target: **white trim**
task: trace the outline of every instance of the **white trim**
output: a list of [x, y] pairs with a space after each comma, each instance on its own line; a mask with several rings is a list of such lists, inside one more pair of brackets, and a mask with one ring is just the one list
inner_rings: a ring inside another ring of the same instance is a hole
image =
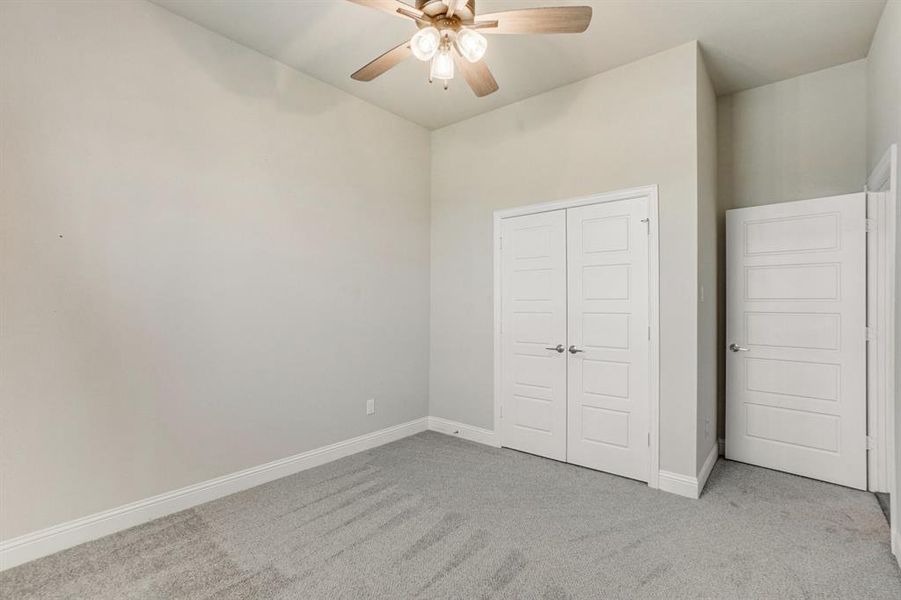
[[718, 444], [714, 444], [711, 449], [696, 478], [677, 473], [665, 471], [659, 471], [659, 490], [671, 493], [693, 499], [698, 499], [702, 492], [711, 472], [719, 457], [719, 448]]
[[892, 543], [891, 547], [892, 551], [895, 555], [900, 569], [901, 567], [901, 552], [898, 550], [901, 549], [901, 536], [898, 532], [894, 532], [892, 539]]
[[889, 492], [888, 462], [890, 431], [893, 425], [888, 414], [893, 383], [892, 363], [894, 330], [891, 306], [894, 289], [894, 257], [889, 249], [894, 247], [894, 214], [890, 200], [890, 191], [867, 191], [867, 220], [877, 224], [867, 234], [867, 436], [876, 443], [867, 452], [868, 490], [875, 492]]
[[[494, 432], [500, 432], [502, 399], [500, 375], [502, 371], [500, 326], [502, 305], [501, 298], [501, 221], [506, 218], [609, 202], [647, 197], [649, 214], [649, 323], [651, 330], [649, 367], [650, 371], [649, 392], [649, 429], [650, 441], [649, 487], [663, 489], [659, 481], [659, 431], [659, 262], [658, 189], [656, 185], [646, 186], [597, 194], [573, 199], [549, 202], [493, 211], [494, 274], [493, 285], [494, 315]], [[502, 443], [501, 434], [496, 434], [498, 446]]]
[[649, 392], [650, 398], [649, 426], [650, 442], [649, 487], [656, 489], [659, 485], [659, 420], [660, 384], [660, 318], [659, 299], [660, 295], [659, 280], [659, 203], [657, 185], [647, 188], [649, 208], [649, 324], [651, 328], [649, 371], [650, 370]]
[[496, 432], [486, 429], [438, 417], [429, 416], [428, 419], [428, 430], [462, 438], [471, 441], [497, 448], [501, 447]]
[[901, 204], [901, 186], [898, 144], [892, 144], [867, 179], [867, 188], [874, 198], [874, 214], [866, 215], [876, 221], [875, 243], [869, 247], [875, 251], [876, 267], [868, 270], [868, 294], [876, 298], [868, 308], [875, 311], [874, 319], [867, 324], [876, 329], [875, 350], [873, 354], [876, 368], [869, 368], [868, 411], [871, 418], [868, 423], [868, 434], [876, 439], [877, 447], [868, 460], [870, 489], [888, 491], [892, 500], [890, 530], [893, 549], [901, 565], [901, 551], [899, 527], [901, 504], [898, 499], [901, 494], [897, 473], [896, 456], [895, 421], [896, 413], [895, 332], [898, 300], [895, 296], [895, 279], [898, 235], [896, 225]]
[[326, 446], [155, 496], [0, 542], [0, 570], [4, 570], [35, 559], [183, 510], [253, 487], [427, 430], [429, 419], [424, 417], [418, 419]]
[[657, 197], [657, 185], [651, 185], [595, 194], [564, 200], [558, 200], [504, 209], [499, 209], [494, 211], [495, 222], [505, 218], [528, 215], [533, 214], [609, 202], [634, 199], [646, 197]]
[[671, 493], [696, 500], [699, 496], [698, 491], [698, 482], [697, 478], [666, 471], [659, 471], [659, 490]]

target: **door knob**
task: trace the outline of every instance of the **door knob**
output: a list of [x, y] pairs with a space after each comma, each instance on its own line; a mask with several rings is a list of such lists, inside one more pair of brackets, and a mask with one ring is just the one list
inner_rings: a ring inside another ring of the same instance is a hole
[[585, 350], [579, 349], [578, 349], [573, 345], [571, 345], [568, 350], [572, 354], [583, 353], [584, 351]]
[[553, 350], [559, 353], [563, 353], [565, 350], [565, 346], [564, 348], [563, 344], [559, 344], [555, 347], [546, 347], [546, 350]]
[[738, 345], [735, 343], [731, 343], [729, 347], [729, 349], [733, 352], [745, 352], [749, 351], [749, 349]]

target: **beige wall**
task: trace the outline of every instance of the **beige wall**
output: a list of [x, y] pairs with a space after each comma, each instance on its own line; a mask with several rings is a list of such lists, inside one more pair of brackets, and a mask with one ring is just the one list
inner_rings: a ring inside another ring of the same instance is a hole
[[699, 301], [697, 307], [698, 339], [698, 414], [696, 442], [697, 446], [697, 471], [701, 469], [713, 446], [717, 444], [718, 361], [723, 354], [718, 340], [719, 236], [718, 222], [722, 214], [717, 198], [717, 139], [716, 135], [717, 117], [717, 104], [715, 92], [700, 51], [698, 55], [697, 94], [697, 127], [698, 237], [698, 267]]
[[659, 184], [661, 263], [661, 469], [692, 476], [696, 474], [697, 353], [685, 350], [695, 347], [697, 336], [698, 207], [697, 200], [697, 45], [692, 43], [432, 132], [431, 322], [430, 414], [493, 429], [492, 215], [494, 210], [650, 184]]
[[[717, 99], [717, 127], [718, 163], [717, 191], [720, 210], [753, 206], [861, 191], [866, 178], [867, 112], [867, 60], [860, 60]], [[723, 353], [719, 352], [717, 359], [720, 385], [718, 391], [718, 436], [723, 438], [725, 431], [725, 369]], [[723, 288], [719, 292], [719, 348], [725, 348], [725, 296]], [[721, 216], [719, 223], [720, 237], [719, 262], [720, 281], [725, 285], [725, 245], [724, 224]]]
[[[429, 132], [144, 2], [2, 2], [0, 14], [0, 272], [2, 279], [2, 331], [0, 539], [14, 536], [426, 415], [428, 356]], [[365, 399], [377, 397], [376, 415], [365, 416]]]
[[719, 98], [718, 113], [719, 192], [727, 208], [737, 208], [861, 191], [866, 175], [866, 60], [861, 60]]
[[[717, 363], [722, 364], [722, 209], [853, 191], [864, 182], [867, 139], [871, 166], [899, 132], [899, 2], [890, 0], [868, 59], [716, 100], [695, 42], [431, 133], [144, 2], [5, 2], [0, 7], [0, 256], [3, 377], [0, 383], [0, 540], [428, 414], [492, 429], [492, 210], [648, 184], [660, 185], [661, 281], [661, 469], [694, 476], [714, 441], [706, 421], [716, 418]], [[365, 417], [364, 400], [377, 397], [377, 415]]]
[[866, 63], [867, 73], [867, 119], [866, 124], [867, 146], [867, 172], [874, 168], [892, 143], [901, 143], [901, 0], [888, 0], [873, 39]]
[[[892, 144], [901, 144], [901, 0], [889, 0], [877, 28], [867, 59], [868, 108], [867, 129], [868, 152], [868, 169], [873, 169]], [[895, 535], [896, 552], [901, 556], [901, 539], [898, 515], [901, 515], [901, 261], [896, 257], [895, 288], [896, 309], [895, 315], [895, 486], [891, 496], [892, 503], [891, 510]], [[901, 240], [901, 188], [896, 193], [896, 236]]]

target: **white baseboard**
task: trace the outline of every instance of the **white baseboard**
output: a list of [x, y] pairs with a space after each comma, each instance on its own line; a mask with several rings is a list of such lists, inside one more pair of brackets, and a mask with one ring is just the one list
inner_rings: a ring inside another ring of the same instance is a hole
[[658, 489], [671, 493], [694, 499], [699, 498], [701, 493], [714, 466], [719, 456], [719, 445], [715, 444], [711, 449], [697, 476], [695, 477], [664, 471], [659, 471], [659, 485]]
[[[659, 471], [659, 489], [668, 492], [695, 499], [699, 497], [720, 453], [720, 448], [724, 440], [720, 440], [711, 449], [697, 477], [692, 477], [665, 471]], [[438, 417], [428, 417], [428, 430], [462, 438], [494, 447], [500, 447], [499, 437], [494, 431]]]
[[487, 429], [461, 423], [438, 417], [428, 417], [428, 429], [434, 431], [449, 435], [457, 436], [471, 441], [495, 447], [500, 447], [499, 439], [495, 432]]
[[898, 563], [899, 567], [901, 567], [901, 532], [894, 532], [892, 538], [892, 550]]
[[0, 542], [0, 571], [149, 521], [170, 514], [296, 473], [424, 431], [430, 426], [430, 418], [424, 417], [418, 419], [326, 446], [179, 489]]
[[[714, 466], [720, 454], [720, 449], [724, 444], [723, 440], [719, 440], [711, 449], [697, 477], [693, 477], [665, 471], [659, 471], [659, 484], [658, 489], [668, 492], [695, 499], [699, 497]], [[428, 430], [462, 438], [494, 447], [500, 447], [499, 437], [494, 431], [438, 417], [428, 417]]]
[[659, 473], [658, 484], [658, 489], [667, 492], [694, 499], [698, 499], [698, 481], [696, 477], [692, 477], [680, 474], [661, 470]]

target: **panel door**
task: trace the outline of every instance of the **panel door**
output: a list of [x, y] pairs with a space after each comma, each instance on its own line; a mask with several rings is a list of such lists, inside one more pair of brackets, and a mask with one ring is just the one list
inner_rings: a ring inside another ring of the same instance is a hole
[[565, 212], [561, 210], [505, 219], [502, 223], [502, 313], [501, 334], [502, 356], [502, 437], [504, 446], [559, 460], [566, 460], [566, 281]]
[[648, 481], [649, 461], [649, 352], [648, 259], [647, 198], [580, 207], [567, 210], [568, 303], [568, 462], [644, 481]]
[[866, 484], [866, 270], [865, 197], [862, 193], [727, 211], [727, 359], [726, 454], [728, 458], [865, 490]]

